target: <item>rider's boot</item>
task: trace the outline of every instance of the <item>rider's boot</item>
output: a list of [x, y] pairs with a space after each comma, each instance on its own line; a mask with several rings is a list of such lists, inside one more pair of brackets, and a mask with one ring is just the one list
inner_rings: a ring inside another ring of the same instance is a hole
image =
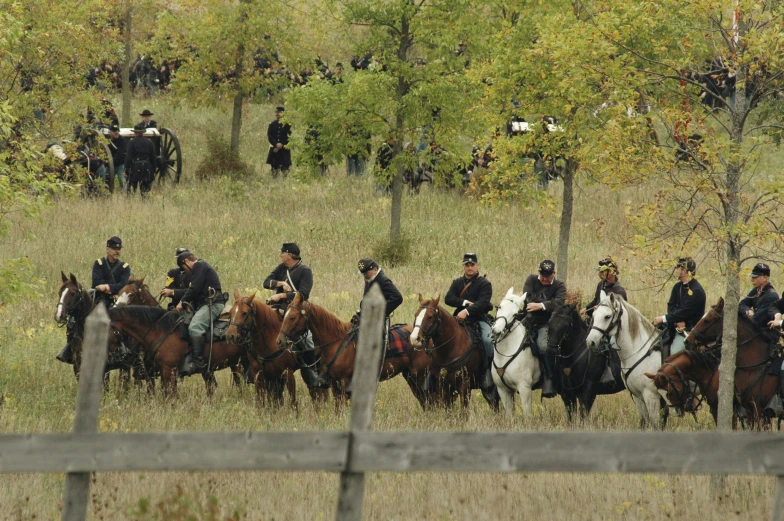
[[62, 350], [56, 355], [56, 359], [61, 362], [69, 364], [73, 364], [74, 362], [73, 358], [73, 354], [70, 341], [68, 342]]
[[182, 367], [179, 372], [179, 376], [188, 376], [202, 372], [205, 366], [203, 358], [205, 342], [205, 338], [203, 336], [195, 337], [190, 337], [191, 351], [185, 360]]
[[542, 398], [554, 398], [557, 394], [554, 381], [555, 356], [556, 354], [555, 350], [548, 348], [542, 357], [542, 359], [545, 371], [544, 379], [542, 387]]
[[324, 377], [313, 369], [317, 362], [317, 358], [314, 350], [307, 350], [299, 352], [299, 358], [303, 361], [299, 365], [302, 378], [308, 388], [328, 389], [330, 385], [329, 381]]
[[763, 414], [770, 417], [780, 417], [784, 416], [784, 404], [782, 401], [782, 396], [784, 396], [784, 379], [780, 374], [779, 386], [779, 390], [773, 397], [765, 408]]

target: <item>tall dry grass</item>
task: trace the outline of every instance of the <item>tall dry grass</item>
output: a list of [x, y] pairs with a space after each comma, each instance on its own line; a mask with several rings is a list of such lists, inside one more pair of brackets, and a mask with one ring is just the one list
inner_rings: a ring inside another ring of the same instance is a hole
[[[228, 132], [228, 116], [215, 110], [173, 110], [162, 98], [138, 104], [151, 107], [160, 123], [177, 131], [186, 157], [183, 181], [177, 188], [155, 189], [147, 202], [115, 196], [108, 200], [75, 199], [59, 201], [42, 222], [20, 221], [0, 249], [0, 258], [28, 256], [47, 285], [39, 298], [0, 311], [0, 433], [59, 432], [71, 430], [76, 386], [71, 369], [53, 360], [65, 337], [52, 321], [60, 269], [89, 284], [91, 262], [104, 254], [105, 238], [117, 234], [124, 240], [123, 259], [155, 289], [163, 285], [166, 271], [174, 265], [174, 248], [186, 245], [217, 268], [225, 290], [246, 294], [256, 289], [278, 261], [277, 252], [282, 242], [296, 240], [316, 277], [312, 299], [347, 320], [358, 306], [363, 286], [355, 266], [388, 232], [389, 199], [376, 196], [372, 179], [346, 180], [343, 165], [333, 166], [329, 178], [307, 184], [296, 179], [272, 180], [266, 167], [266, 125], [272, 118], [270, 107], [250, 105], [243, 125], [243, 158], [256, 168], [254, 178], [244, 183], [221, 179], [196, 184], [191, 173], [204, 154], [207, 132]], [[717, 500], [710, 496], [706, 477], [654, 475], [492, 474], [388, 474], [371, 475], [367, 484], [365, 518], [374, 520], [577, 519], [754, 519], [768, 515], [772, 486], [770, 478], [730, 477], [726, 495]], [[482, 271], [494, 283], [496, 302], [512, 285], [520, 292], [524, 279], [544, 257], [556, 257], [558, 213], [544, 207], [526, 211], [518, 201], [490, 209], [454, 193], [426, 188], [420, 195], [404, 197], [403, 228], [412, 243], [412, 262], [386, 271], [406, 297], [394, 320], [410, 322], [417, 306], [416, 293], [444, 295], [452, 278], [460, 275], [460, 259], [465, 250], [478, 252]], [[331, 519], [337, 495], [337, 476], [323, 473], [269, 473], [155, 474], [97, 474], [94, 485], [90, 519], [153, 519], [133, 511], [141, 501], [174, 503], [179, 484], [189, 504], [207, 504], [210, 494], [218, 499], [217, 510], [224, 518], [240, 507], [247, 519]], [[107, 393], [101, 408], [100, 427], [102, 431], [331, 430], [347, 428], [347, 412], [336, 415], [332, 407], [314, 408], [299, 382], [300, 411], [259, 409], [250, 389], [233, 389], [226, 374], [219, 374], [219, 391], [207, 400], [201, 379], [187, 379], [175, 401], [137, 391]], [[627, 393], [598, 399], [591, 419], [584, 425], [567, 424], [561, 400], [536, 401], [532, 418], [494, 416], [477, 394], [466, 417], [441, 411], [422, 413], [403, 381], [395, 380], [380, 385], [373, 428], [381, 430], [637, 430], [639, 417]], [[615, 241], [623, 225], [623, 204], [648, 197], [645, 186], [613, 193], [589, 185], [578, 195], [573, 229], [569, 285], [589, 299], [597, 281], [594, 264], [609, 253], [619, 259], [631, 302], [651, 317], [665, 309], [668, 293], [653, 289], [640, 252], [624, 251]], [[58, 519], [64, 475], [3, 475], [0, 479], [0, 519]], [[719, 297], [722, 281], [710, 261], [698, 273], [712, 303]], [[714, 428], [709, 415], [702, 413], [696, 418], [671, 419], [669, 429], [686, 431]], [[666, 454], [667, 447], [639, 447]], [[599, 219], [609, 224], [597, 233]]]

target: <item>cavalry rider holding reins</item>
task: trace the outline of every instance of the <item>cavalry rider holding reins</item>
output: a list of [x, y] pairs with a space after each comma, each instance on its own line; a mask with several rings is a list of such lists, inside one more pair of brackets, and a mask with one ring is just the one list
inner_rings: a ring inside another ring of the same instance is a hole
[[527, 302], [526, 311], [530, 314], [527, 320], [529, 338], [534, 339], [545, 370], [542, 392], [543, 398], [552, 398], [557, 394], [553, 380], [557, 353], [556, 349], [548, 349], [548, 331], [547, 324], [554, 310], [565, 302], [567, 289], [564, 282], [556, 279], [555, 262], [546, 259], [539, 264], [539, 274], [529, 275], [525, 282], [523, 291], [527, 294]]
[[[627, 302], [627, 293], [618, 280], [619, 273], [619, 269], [616, 262], [610, 257], [606, 257], [598, 262], [597, 270], [600, 281], [597, 286], [593, 300], [587, 305], [585, 311], [590, 321], [595, 310], [601, 301], [603, 291], [607, 295], [611, 293], [621, 297]], [[609, 340], [604, 335], [601, 341], [600, 352], [607, 353], [607, 360], [610, 361], [610, 350], [615, 344], [615, 337], [610, 337]], [[600, 383], [611, 383], [615, 381], [609, 362], [600, 380]]]
[[[311, 268], [302, 262], [300, 249], [296, 242], [283, 243], [279, 252], [281, 262], [268, 276], [262, 284], [265, 289], [275, 290], [275, 294], [270, 297], [267, 302], [276, 310], [285, 312], [286, 308], [298, 291], [304, 300], [308, 300], [313, 286], [313, 276]], [[300, 339], [292, 345], [292, 350], [297, 354], [296, 358], [303, 380], [308, 388], [329, 388], [329, 381], [318, 374], [314, 369], [318, 362], [316, 355], [312, 334], [309, 329]]]
[[738, 312], [747, 316], [759, 329], [764, 337], [774, 346], [778, 346], [780, 337], [779, 333], [767, 327], [775, 318], [779, 296], [769, 281], [770, 269], [766, 263], [757, 263], [750, 274], [753, 288], [745, 298], [740, 301]]
[[706, 294], [702, 286], [694, 277], [696, 273], [696, 263], [692, 257], [680, 257], [676, 263], [675, 274], [679, 280], [673, 287], [667, 308], [667, 314], [655, 318], [653, 322], [654, 326], [665, 324], [667, 328], [666, 334], [662, 340], [663, 356], [667, 352], [665, 347], [670, 346], [669, 355], [682, 351], [685, 346], [685, 339], [688, 334], [704, 315], [706, 303]]
[[479, 270], [478, 257], [476, 253], [464, 253], [462, 261], [464, 275], [453, 280], [444, 300], [446, 305], [455, 307], [453, 315], [459, 322], [474, 324], [478, 326], [487, 358], [485, 365], [485, 373], [481, 388], [490, 391], [495, 388], [491, 372], [492, 363], [494, 352], [494, 345], [490, 335], [492, 327], [492, 318], [488, 313], [493, 309], [492, 298], [492, 283], [484, 276], [479, 276]]
[[210, 331], [210, 324], [216, 322], [225, 304], [226, 298], [222, 292], [221, 285], [217, 272], [210, 264], [186, 250], [177, 257], [178, 265], [182, 266], [190, 275], [191, 279], [190, 286], [176, 307], [176, 311], [181, 311], [184, 304], [189, 304], [195, 312], [188, 327], [192, 352], [192, 363], [185, 367], [181, 375], [186, 376], [197, 373], [202, 372], [206, 366], [204, 359], [205, 344], [208, 339], [203, 336]]
[[[172, 299], [168, 307], [169, 310], [175, 309], [186, 292], [190, 284], [190, 273], [185, 270], [182, 264], [179, 263], [180, 255], [185, 252], [190, 253], [188, 248], [181, 247], [176, 249], [175, 253], [175, 257], [178, 263], [178, 267], [170, 269], [167, 273], [167, 277], [164, 289], [159, 292], [162, 297], [169, 297]], [[185, 255], [181, 258], [184, 262]]]

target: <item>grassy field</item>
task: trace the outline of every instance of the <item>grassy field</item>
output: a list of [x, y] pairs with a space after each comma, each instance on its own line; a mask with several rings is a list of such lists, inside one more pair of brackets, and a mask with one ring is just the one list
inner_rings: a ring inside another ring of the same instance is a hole
[[[0, 245], [0, 259], [28, 255], [45, 285], [39, 298], [0, 310], [0, 433], [65, 432], [72, 428], [76, 384], [70, 367], [55, 362], [54, 356], [64, 343], [64, 332], [53, 323], [60, 269], [89, 284], [91, 262], [103, 255], [106, 238], [118, 234], [124, 241], [123, 259], [155, 289], [162, 287], [177, 246], [187, 246], [217, 268], [225, 290], [247, 294], [257, 288], [276, 263], [281, 242], [297, 240], [316, 278], [311, 300], [348, 319], [357, 307], [363, 290], [355, 261], [370, 254], [387, 233], [390, 200], [376, 196], [372, 179], [346, 180], [344, 165], [334, 165], [328, 178], [307, 184], [294, 179], [272, 180], [266, 165], [266, 127], [272, 116], [270, 107], [249, 105], [243, 129], [243, 155], [255, 168], [255, 177], [242, 183], [221, 178], [196, 184], [192, 174], [204, 152], [208, 133], [228, 133], [229, 116], [218, 111], [173, 109], [163, 99], [135, 105], [152, 108], [160, 125], [173, 128], [181, 139], [185, 160], [184, 180], [177, 188], [156, 189], [147, 201], [115, 195], [111, 200], [74, 199], [61, 201], [38, 222], [20, 222]], [[708, 491], [708, 478], [670, 475], [486, 474], [389, 474], [370, 475], [367, 484], [365, 515], [370, 520], [583, 519], [657, 520], [672, 519], [756, 519], [768, 516], [773, 482], [769, 478], [729, 477], [725, 495], [715, 500]], [[496, 303], [510, 286], [520, 291], [524, 279], [543, 258], [555, 258], [559, 215], [546, 208], [523, 209], [519, 201], [490, 209], [455, 193], [426, 189], [418, 196], [404, 196], [403, 232], [412, 240], [413, 257], [407, 265], [385, 269], [406, 297], [394, 320], [412, 322], [419, 292], [425, 295], [445, 294], [451, 280], [460, 274], [460, 258], [465, 251], [477, 251], [483, 272], [494, 283]], [[338, 476], [324, 473], [145, 474], [97, 474], [89, 516], [93, 519], [332, 519], [337, 495]], [[348, 415], [312, 407], [299, 381], [301, 411], [258, 409], [251, 389], [233, 390], [224, 370], [215, 396], [207, 400], [201, 379], [187, 379], [175, 401], [135, 391], [107, 393], [101, 409], [100, 428], [104, 431], [326, 430], [347, 428]], [[539, 402], [537, 391], [531, 418], [494, 416], [477, 393], [466, 418], [442, 411], [423, 413], [401, 379], [380, 385], [374, 423], [376, 430], [635, 430], [639, 417], [627, 393], [598, 398], [592, 418], [583, 426], [567, 424], [561, 399]], [[596, 285], [595, 262], [607, 255], [618, 257], [630, 301], [651, 318], [665, 309], [669, 292], [650, 289], [652, 281], [638, 257], [616, 245], [614, 225], [597, 233], [597, 220], [623, 225], [623, 204], [645, 199], [650, 190], [642, 187], [611, 193], [589, 186], [578, 194], [571, 249], [569, 289], [582, 291], [587, 301]], [[0, 519], [59, 519], [64, 475], [1, 475], [0, 482]], [[711, 303], [718, 299], [723, 284], [711, 263], [698, 271]], [[697, 418], [671, 419], [670, 429], [687, 431], [714, 428], [708, 413]], [[666, 453], [667, 447], [640, 447]]]

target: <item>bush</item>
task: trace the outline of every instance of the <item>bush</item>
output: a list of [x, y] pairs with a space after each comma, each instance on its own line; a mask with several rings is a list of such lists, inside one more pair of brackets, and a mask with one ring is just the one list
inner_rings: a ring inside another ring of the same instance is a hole
[[232, 152], [229, 140], [215, 135], [209, 135], [207, 142], [207, 154], [197, 168], [195, 174], [197, 179], [202, 180], [218, 177], [229, 177], [235, 179], [243, 179], [253, 175], [253, 168], [248, 164], [241, 160], [238, 153]]
[[233, 510], [230, 515], [223, 515], [217, 499], [211, 495], [204, 502], [186, 493], [182, 486], [178, 484], [175, 491], [153, 505], [148, 498], [141, 498], [135, 507], [131, 508], [129, 512], [130, 517], [138, 521], [239, 521], [245, 517], [244, 513], [239, 509]]
[[411, 240], [406, 237], [402, 237], [396, 240], [385, 239], [375, 245], [373, 249], [373, 255], [375, 260], [380, 263], [387, 266], [392, 267], [404, 265], [411, 259]]

